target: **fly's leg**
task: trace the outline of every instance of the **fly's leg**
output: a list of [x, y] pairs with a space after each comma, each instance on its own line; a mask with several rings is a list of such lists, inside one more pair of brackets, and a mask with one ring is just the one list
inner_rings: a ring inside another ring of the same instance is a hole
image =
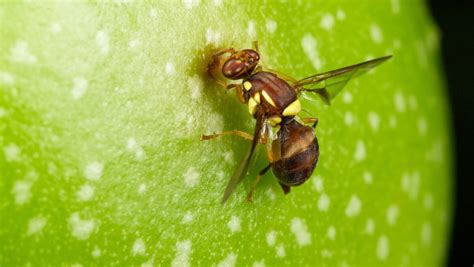
[[301, 121], [305, 124], [312, 124], [312, 128], [316, 128], [317, 125], [319, 120], [318, 118], [310, 117], [306, 118], [301, 118]]
[[230, 84], [224, 87], [228, 90], [232, 90], [231, 89], [235, 88], [237, 97], [241, 103], [245, 104], [244, 92], [242, 86], [239, 84]]
[[253, 139], [253, 135], [250, 134], [242, 131], [236, 130], [232, 130], [230, 131], [226, 131], [209, 135], [201, 135], [200, 139], [201, 141], [210, 140], [221, 136], [228, 135], [235, 135], [243, 138], [247, 140], [252, 141]]
[[257, 176], [248, 194], [247, 195], [246, 199], [248, 202], [252, 202], [253, 198], [253, 193], [254, 193], [259, 182], [265, 173], [271, 168], [272, 164], [270, 162], [270, 164], [260, 171]]
[[223, 78], [221, 72], [223, 63], [221, 58], [220, 57], [224, 54], [228, 53], [232, 54], [236, 52], [235, 49], [231, 48], [226, 48], [228, 49], [223, 49], [216, 52], [212, 55], [212, 61], [208, 64], [207, 73], [219, 84], [225, 88], [227, 85], [226, 81]]
[[258, 54], [259, 52], [258, 41], [256, 40], [252, 42], [253, 46], [253, 48]]
[[227, 49], [223, 49], [218, 51], [212, 55], [213, 57], [213, 59], [215, 59], [222, 55], [226, 53], [228, 53], [232, 54], [236, 52], [234, 48], [225, 48]]
[[287, 185], [280, 183], [279, 183], [285, 195], [289, 193], [290, 193], [291, 189], [291, 187]]

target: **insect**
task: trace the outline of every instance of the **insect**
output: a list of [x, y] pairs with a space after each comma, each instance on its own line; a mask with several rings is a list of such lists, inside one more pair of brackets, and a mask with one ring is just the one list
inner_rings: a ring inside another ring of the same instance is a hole
[[[227, 131], [210, 135], [202, 135], [200, 140], [208, 140], [225, 135], [236, 135], [251, 141], [252, 143], [246, 154], [227, 184], [222, 201], [224, 203], [242, 180], [244, 178], [257, 145], [261, 143], [265, 146], [269, 163], [264, 169], [260, 171], [247, 196], [247, 200], [251, 201], [257, 185], [263, 175], [271, 168], [283, 190], [285, 194], [289, 193], [292, 186], [302, 185], [311, 175], [317, 163], [319, 156], [319, 146], [314, 130], [319, 119], [312, 117], [303, 118], [298, 116], [301, 110], [300, 96], [313, 100], [318, 98], [328, 105], [342, 90], [349, 80], [362, 74], [377, 66], [392, 57], [387, 56], [315, 75], [299, 80], [295, 80], [289, 76], [274, 70], [266, 69], [260, 64], [260, 56], [257, 42], [254, 42], [254, 48], [237, 51], [232, 48], [223, 49], [213, 54], [207, 70], [209, 75], [226, 89], [235, 89], [238, 100], [242, 103], [247, 105], [249, 113], [256, 119], [256, 126], [253, 135], [237, 130]], [[276, 131], [276, 137], [271, 134]], [[305, 125], [312, 124], [313, 128]]]

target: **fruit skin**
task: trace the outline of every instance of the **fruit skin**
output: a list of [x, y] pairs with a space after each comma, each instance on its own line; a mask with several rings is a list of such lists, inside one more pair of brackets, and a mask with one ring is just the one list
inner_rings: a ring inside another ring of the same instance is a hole
[[[443, 264], [451, 219], [452, 160], [450, 120], [438, 51], [438, 33], [423, 3], [410, 1], [306, 1], [241, 3], [189, 1], [157, 4], [121, 1], [104, 4], [0, 3], [0, 195], [0, 266], [88, 265], [210, 265], [216, 263], [246, 265], [262, 263], [266, 265], [434, 266]], [[264, 64], [298, 78], [388, 54], [395, 56], [372, 73], [352, 80], [330, 107], [317, 103], [303, 103], [304, 107], [320, 118], [317, 131], [321, 155], [316, 171], [307, 183], [284, 197], [274, 177], [268, 173], [257, 189], [253, 204], [244, 203], [245, 196], [258, 170], [264, 167], [266, 160], [262, 150], [250, 173], [226, 206], [219, 204], [225, 184], [248, 146], [247, 142], [230, 137], [204, 143], [198, 141], [200, 134], [227, 129], [241, 129], [252, 133], [253, 121], [233, 94], [228, 94], [206, 78], [204, 68], [210, 49], [217, 47], [247, 48], [258, 38]]]

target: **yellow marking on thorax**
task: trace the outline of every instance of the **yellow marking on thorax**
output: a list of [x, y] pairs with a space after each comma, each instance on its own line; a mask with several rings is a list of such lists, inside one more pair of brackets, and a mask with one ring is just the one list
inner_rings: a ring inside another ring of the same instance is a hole
[[298, 114], [301, 110], [301, 107], [300, 102], [297, 98], [296, 100], [287, 106], [283, 111], [282, 115], [285, 116], [294, 116]]
[[277, 116], [273, 116], [269, 118], [268, 121], [272, 127], [274, 127], [279, 124], [282, 120], [281, 117]]
[[262, 94], [266, 101], [274, 107], [276, 107], [276, 105], [273, 100], [267, 93], [265, 90], [262, 90]]
[[244, 89], [247, 91], [248, 91], [252, 88], [252, 84], [248, 81], [245, 81], [243, 84]]
[[257, 92], [253, 95], [253, 99], [259, 104], [261, 103], [260, 94], [261, 93]]
[[249, 113], [253, 115], [254, 114], [255, 114], [258, 104], [255, 100], [254, 98], [249, 98], [248, 103], [248, 109]]

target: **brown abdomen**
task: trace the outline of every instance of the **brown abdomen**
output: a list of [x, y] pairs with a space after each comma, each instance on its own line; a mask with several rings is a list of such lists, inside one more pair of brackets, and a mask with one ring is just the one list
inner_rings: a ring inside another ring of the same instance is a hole
[[305, 182], [311, 175], [317, 163], [319, 156], [319, 147], [317, 139], [312, 128], [307, 126], [302, 125], [292, 119], [289, 123], [282, 125], [277, 139], [272, 145], [272, 150], [276, 158], [274, 163], [272, 165], [272, 171], [282, 184], [290, 186], [296, 186]]

